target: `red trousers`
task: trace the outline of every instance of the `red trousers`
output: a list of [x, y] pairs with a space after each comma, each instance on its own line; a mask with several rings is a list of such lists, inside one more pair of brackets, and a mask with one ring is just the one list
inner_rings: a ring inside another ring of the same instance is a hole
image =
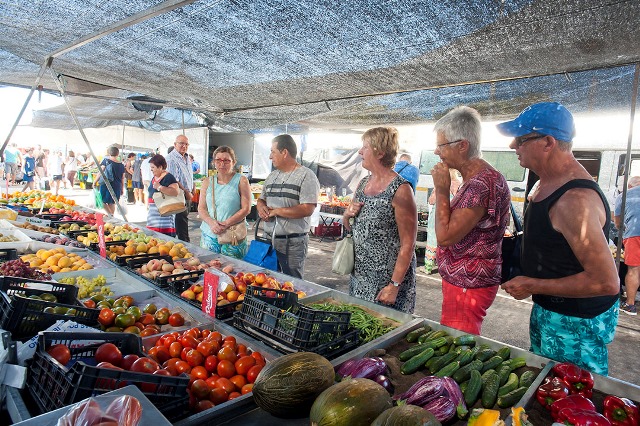
[[494, 301], [500, 286], [494, 286], [482, 288], [475, 288], [469, 289], [455, 286], [442, 279], [442, 286], [443, 300], [440, 324], [450, 327], [469, 333], [479, 335], [481, 332], [481, 326], [487, 310]]

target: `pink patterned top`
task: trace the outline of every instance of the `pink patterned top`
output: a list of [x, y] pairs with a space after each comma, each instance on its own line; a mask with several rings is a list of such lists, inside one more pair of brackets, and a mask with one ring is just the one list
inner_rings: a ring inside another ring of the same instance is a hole
[[444, 280], [454, 285], [464, 288], [483, 288], [500, 284], [502, 261], [501, 255], [502, 241], [510, 216], [510, 193], [506, 180], [498, 171], [491, 169], [485, 169], [464, 183], [451, 201], [451, 210], [481, 206], [487, 208], [487, 213], [470, 232], [457, 243], [447, 247], [438, 247], [437, 256], [439, 272]]

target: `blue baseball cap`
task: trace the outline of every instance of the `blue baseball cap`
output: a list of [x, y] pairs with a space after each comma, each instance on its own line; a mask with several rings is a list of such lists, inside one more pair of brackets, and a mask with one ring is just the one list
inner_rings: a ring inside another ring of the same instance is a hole
[[552, 136], [556, 139], [562, 141], [571, 142], [575, 134], [575, 128], [572, 114], [562, 105], [556, 102], [542, 102], [530, 106], [524, 109], [514, 120], [498, 124], [497, 127], [502, 134], [513, 137], [520, 137], [532, 133], [538, 133], [544, 135]]

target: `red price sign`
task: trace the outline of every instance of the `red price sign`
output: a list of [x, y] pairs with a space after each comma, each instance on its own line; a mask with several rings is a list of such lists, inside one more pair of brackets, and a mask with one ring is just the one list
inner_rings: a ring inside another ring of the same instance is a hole
[[106, 246], [104, 232], [104, 225], [103, 214], [99, 213], [96, 213], [96, 221], [97, 229], [99, 244], [100, 256], [106, 259]]
[[208, 315], [215, 318], [218, 291], [219, 277], [215, 274], [207, 270], [206, 270], [204, 274], [204, 284], [202, 304], [202, 311]]

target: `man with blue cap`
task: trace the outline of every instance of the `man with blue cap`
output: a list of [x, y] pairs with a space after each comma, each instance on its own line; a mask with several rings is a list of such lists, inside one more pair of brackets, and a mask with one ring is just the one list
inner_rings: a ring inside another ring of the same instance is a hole
[[570, 362], [588, 370], [604, 375], [608, 374], [608, 357], [607, 344], [613, 340], [619, 312], [619, 279], [607, 242], [611, 217], [609, 206], [605, 196], [593, 178], [575, 158], [571, 150], [575, 130], [572, 114], [558, 102], [544, 102], [529, 106], [515, 119], [498, 125], [498, 131], [513, 138], [509, 148], [514, 149], [522, 166], [535, 172], [540, 178], [540, 184], [525, 212], [521, 263], [522, 275], [503, 284], [501, 288], [518, 300], [532, 296], [533, 304], [530, 320], [531, 351], [554, 360]]

